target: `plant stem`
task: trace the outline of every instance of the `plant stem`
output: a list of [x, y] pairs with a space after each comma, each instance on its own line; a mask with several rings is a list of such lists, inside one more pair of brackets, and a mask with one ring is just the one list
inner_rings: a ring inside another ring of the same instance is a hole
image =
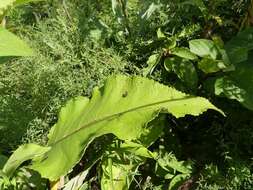
[[124, 24], [127, 31], [130, 36], [131, 33], [129, 23], [128, 15], [127, 10], [127, 0], [120, 0], [121, 5], [122, 9], [122, 11], [124, 18]]
[[6, 17], [4, 15], [1, 19], [1, 25], [4, 29], [6, 26]]

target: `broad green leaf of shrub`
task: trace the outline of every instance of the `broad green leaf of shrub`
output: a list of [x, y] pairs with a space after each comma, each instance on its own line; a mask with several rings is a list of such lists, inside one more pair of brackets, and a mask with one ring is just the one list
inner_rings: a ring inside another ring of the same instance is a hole
[[229, 50], [231, 49], [226, 50], [228, 51], [228, 54], [232, 62], [235, 64], [245, 61], [247, 61], [248, 57], [248, 49], [246, 47], [242, 47], [236, 46], [238, 47], [233, 47], [233, 49]]
[[95, 88], [91, 99], [83, 97], [79, 97], [72, 100], [61, 110], [58, 122], [50, 131], [48, 145], [51, 148], [42, 159], [34, 162], [31, 168], [39, 172], [42, 176], [51, 180], [55, 180], [64, 175], [73, 168], [75, 164], [79, 162], [85, 150], [92, 140], [102, 135], [112, 133], [122, 140], [131, 140], [139, 138], [146, 124], [155, 118], [160, 111], [169, 112], [177, 118], [183, 117], [187, 114], [196, 116], [202, 113], [208, 109], [213, 109], [223, 113], [209, 102], [206, 98], [197, 97], [193, 97], [161, 84], [149, 79], [140, 77], [130, 77], [119, 75], [110, 77], [106, 82], [104, 87], [100, 89]]
[[203, 58], [202, 60], [198, 62], [198, 68], [202, 70], [205, 73], [212, 73], [217, 72], [223, 70], [227, 68], [224, 62], [220, 60], [215, 60], [208, 58]]
[[191, 60], [193, 60], [197, 59], [197, 56], [191, 52], [188, 48], [184, 48], [180, 47], [182, 48], [175, 48], [171, 50], [171, 54], [179, 56], [179, 57]]
[[159, 63], [161, 58], [161, 54], [156, 53], [156, 54], [151, 55], [148, 60], [147, 63], [148, 66], [147, 67], [143, 69], [143, 75], [146, 76], [149, 74], [151, 74], [155, 68]]
[[241, 103], [242, 105], [251, 110], [253, 110], [253, 67], [252, 62], [250, 59], [248, 62], [240, 63], [241, 64], [237, 66], [236, 70], [229, 75], [223, 77], [216, 80], [215, 85], [215, 94], [218, 95], [223, 95], [230, 99], [234, 99]]
[[25, 42], [18, 38], [18, 37], [7, 30], [1, 27], [0, 28], [0, 56], [31, 56], [33, 55], [33, 51], [32, 50]]
[[219, 51], [217, 47], [213, 41], [205, 39], [196, 39], [189, 41], [189, 43], [190, 51], [195, 54], [201, 57], [205, 57], [209, 56], [213, 59], [216, 60], [217, 56], [219, 55]]
[[45, 152], [49, 151], [50, 147], [44, 147], [34, 144], [27, 144], [19, 147], [11, 156], [6, 163], [3, 168], [3, 172], [7, 175], [5, 176], [11, 177], [12, 175], [19, 166], [25, 161], [29, 159], [34, 159], [37, 157], [42, 156]]
[[171, 58], [169, 58], [165, 59], [164, 65], [166, 70], [169, 72], [174, 72], [178, 77], [181, 80], [187, 85], [187, 87], [195, 89], [197, 86], [198, 80], [198, 76], [196, 70], [194, 66], [190, 61], [175, 57]]
[[247, 28], [247, 29], [239, 33], [238, 34], [238, 35], [233, 38], [227, 43], [226, 42], [225, 48], [231, 61], [235, 64], [238, 63], [245, 61], [247, 61], [248, 57], [248, 51], [252, 50], [253, 48], [253, 27], [249, 28]]
[[160, 27], [157, 31], [157, 38], [160, 39], [166, 39], [166, 37], [164, 33], [162, 31]]

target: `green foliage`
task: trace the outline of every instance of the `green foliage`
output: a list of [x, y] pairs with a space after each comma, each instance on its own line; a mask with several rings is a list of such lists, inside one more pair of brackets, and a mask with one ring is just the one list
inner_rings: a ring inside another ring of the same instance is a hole
[[88, 186], [87, 182], [84, 182], [84, 181], [88, 174], [88, 170], [83, 171], [81, 174], [79, 174], [73, 178], [68, 182], [65, 184], [67, 185], [65, 185], [63, 190], [77, 190], [75, 189], [82, 190], [88, 190]]
[[201, 57], [203, 57], [210, 56], [214, 61], [217, 57], [219, 53], [218, 50], [218, 49], [214, 43], [215, 42], [213, 42], [209, 40], [203, 39], [200, 39], [196, 40], [191, 40], [189, 43], [190, 48], [191, 52]]
[[[83, 189], [121, 189], [138, 190], [191, 189], [204, 190], [208, 189], [241, 190], [253, 190], [252, 149], [252, 63], [252, 10], [252, 0], [219, 0], [215, 1], [197, 0], [183, 1], [179, 0], [165, 1], [142, 0], [60, 1], [47, 0], [39, 3], [23, 4], [12, 9], [11, 1], [0, 2], [0, 12], [4, 12], [2, 25], [26, 41], [36, 52], [36, 56], [16, 59], [1, 58], [6, 64], [0, 64], [0, 152], [5, 156], [0, 156], [0, 167], [3, 168], [10, 153], [20, 145], [4, 168], [0, 173], [0, 189], [50, 189], [49, 184], [36, 172], [27, 168], [31, 166], [27, 160], [33, 160], [31, 164], [47, 176], [60, 181], [52, 182], [60, 189], [70, 190]], [[191, 97], [202, 96], [201, 100], [213, 102], [227, 114], [226, 118], [214, 111], [210, 111], [198, 117], [187, 115], [179, 118], [178, 112], [167, 110], [161, 105], [144, 106], [167, 98], [171, 94], [164, 89], [187, 96], [176, 89], [191, 95], [182, 101], [172, 101], [167, 105], [180, 105], [179, 113], [191, 113], [200, 108], [199, 98], [187, 99]], [[33, 146], [51, 149], [40, 157], [32, 159], [34, 153], [22, 148], [27, 146]], [[108, 76], [116, 73], [125, 73], [128, 77], [119, 75], [114, 80], [111, 76], [105, 86], [91, 94], [94, 85], [99, 87]], [[61, 110], [58, 122], [56, 114], [69, 99], [73, 99]], [[92, 122], [90, 127], [82, 127], [87, 121]], [[28, 142], [43, 145], [21, 145]], [[187, 103], [189, 109], [183, 109], [183, 102]], [[48, 142], [47, 134], [53, 124], [51, 131]], [[10, 173], [11, 177], [6, 175], [6, 167]], [[161, 84], [146, 78], [152, 78]], [[90, 111], [82, 104], [86, 103]], [[149, 97], [156, 94], [154, 99]], [[130, 75], [141, 75], [145, 77], [135, 76]]]
[[3, 168], [3, 172], [7, 175], [6, 176], [10, 178], [18, 167], [25, 161], [28, 159], [26, 158], [31, 158], [36, 159], [36, 157], [38, 157], [44, 154], [48, 151], [50, 150], [50, 148], [44, 147], [38, 146], [40, 145], [31, 144], [27, 144], [22, 146], [21, 146], [14, 152], [16, 153], [12, 155], [5, 164]]
[[8, 159], [9, 158], [5, 156], [0, 154], [0, 169], [2, 170], [5, 164]]
[[14, 4], [13, 3], [16, 1], [14, 0], [4, 0], [6, 1], [1, 1], [0, 6], [0, 15], [1, 15], [5, 12], [3, 11], [7, 11], [5, 10]]
[[227, 43], [226, 48], [231, 62], [235, 64], [235, 71], [215, 80], [215, 95], [224, 95], [228, 98], [237, 100], [241, 103], [247, 108], [253, 110], [252, 89], [251, 84], [253, 80], [252, 75], [253, 70], [252, 63], [252, 53], [249, 51], [253, 49], [252, 42], [253, 32], [253, 28], [249, 28], [244, 31]]
[[[75, 15], [74, 21], [70, 22], [62, 7], [56, 12], [50, 12], [50, 16], [44, 20], [44, 24], [36, 24], [36, 27], [28, 25], [24, 26], [22, 18], [14, 25], [20, 26], [20, 35], [27, 40], [36, 51], [36, 56], [16, 60], [12, 60], [5, 64], [0, 64], [0, 116], [0, 147], [7, 151], [14, 149], [21, 143], [35, 142], [41, 144], [45, 144], [47, 140], [47, 133], [50, 128], [56, 121], [58, 112], [63, 105], [71, 98], [82, 95], [89, 96], [94, 86], [101, 85], [104, 79], [112, 73], [119, 73], [123, 71], [127, 61], [111, 48], [107, 48], [101, 47], [90, 40], [89, 36], [83, 36], [83, 32], [78, 28], [79, 22], [83, 27], [87, 21], [83, 20], [84, 16]], [[15, 18], [20, 17], [19, 14], [23, 15], [25, 13], [14, 14]], [[60, 8], [56, 4], [55, 9]]]
[[162, 173], [164, 173], [165, 175], [163, 177], [170, 180], [170, 184], [169, 185], [168, 190], [174, 190], [178, 189], [183, 182], [190, 178], [192, 171], [193, 173], [192, 163], [187, 162], [183, 161], [178, 161], [174, 155], [170, 153], [165, 153], [165, 155], [161, 156], [157, 161], [157, 167], [162, 167], [160, 168], [164, 171], [162, 172], [158, 170], [160, 169], [157, 169], [157, 174], [163, 175]]
[[243, 104], [246, 108], [253, 110], [252, 88], [253, 76], [253, 69], [252, 64], [249, 60], [249, 62], [243, 63], [237, 66], [237, 68], [234, 72], [227, 76], [220, 78], [215, 81], [215, 94], [218, 95], [223, 95], [227, 97], [227, 98], [234, 99], [238, 101]]
[[[129, 189], [135, 175], [138, 175], [138, 167], [145, 162], [146, 158], [155, 158], [155, 155], [142, 145], [136, 143], [130, 142], [126, 142], [121, 144], [119, 148], [112, 149], [105, 154], [102, 161], [102, 166], [103, 174], [101, 178], [101, 189], [105, 190], [110, 189], [120, 189], [125, 190]], [[129, 155], [126, 154], [131, 154]]]
[[[59, 117], [59, 122], [50, 130], [48, 145], [51, 149], [46, 153], [46, 157], [42, 157], [41, 160], [37, 160], [32, 166], [33, 169], [39, 171], [42, 176], [54, 180], [58, 179], [61, 175], [65, 175], [80, 159], [83, 152], [94, 138], [98, 137], [105, 134], [112, 133], [116, 135], [119, 139], [126, 140], [133, 140], [141, 136], [142, 130], [146, 123], [154, 119], [160, 111], [172, 113], [176, 118], [183, 117], [187, 114], [195, 115], [196, 116], [209, 109], [219, 110], [215, 107], [206, 99], [197, 97], [192, 97], [168, 87], [158, 84], [153, 81], [143, 78], [136, 77], [132, 78], [128, 78], [123, 76], [118, 76], [109, 78], [104, 86], [101, 90], [95, 89], [91, 100], [80, 97], [69, 102], [62, 110]], [[68, 154], [67, 160], [60, 156], [55, 158], [55, 155]], [[66, 148], [70, 145], [72, 146], [72, 150]], [[141, 102], [139, 99], [145, 97]]]
[[253, 28], [251, 27], [250, 27], [242, 31], [236, 36], [231, 39], [226, 45], [226, 50], [232, 62], [235, 64], [249, 60], [248, 59], [248, 52], [253, 49]]
[[9, 9], [14, 6], [25, 4], [33, 1], [41, 1], [39, 0], [3, 0], [2, 2], [1, 0], [0, 7], [0, 16], [1, 16]]
[[176, 56], [190, 60], [194, 60], [197, 59], [197, 56], [193, 53], [187, 48], [174, 48], [171, 50], [171, 54], [176, 55]]
[[101, 188], [106, 189], [129, 189], [135, 178], [135, 176], [139, 176], [138, 170], [141, 164], [144, 164], [148, 159], [152, 159], [157, 160], [157, 153], [149, 151], [146, 147], [150, 146], [161, 136], [163, 128], [163, 123], [164, 125], [163, 119], [158, 119], [150, 123], [148, 127], [143, 128], [140, 138], [138, 139], [138, 143], [129, 141], [125, 141], [124, 143], [117, 143], [118, 145], [110, 147], [110, 148], [104, 155], [102, 161], [102, 169]]
[[30, 190], [34, 189], [36, 186], [36, 189], [40, 190], [44, 190], [47, 188], [47, 184], [46, 180], [41, 179], [40, 175], [39, 174], [25, 168], [21, 168], [21, 169], [15, 172], [15, 176], [12, 178], [10, 178], [6, 177], [4, 173], [1, 173], [0, 176], [0, 188], [4, 190], [24, 190], [22, 189]]
[[169, 72], [174, 72], [178, 77], [180, 79], [185, 83], [187, 87], [194, 89], [196, 89], [198, 81], [198, 76], [196, 70], [194, 66], [190, 61], [176, 57], [174, 58], [169, 58], [165, 59], [164, 65], [166, 70]]

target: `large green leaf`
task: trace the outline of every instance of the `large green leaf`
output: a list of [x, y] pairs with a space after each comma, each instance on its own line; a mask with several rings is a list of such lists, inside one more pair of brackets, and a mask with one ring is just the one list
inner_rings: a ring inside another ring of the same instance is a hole
[[19, 147], [15, 152], [8, 160], [6, 164], [4, 165], [3, 170], [3, 172], [7, 175], [5, 176], [11, 177], [15, 170], [25, 161], [29, 159], [34, 159], [39, 156], [41, 156], [51, 148], [49, 147], [43, 147], [38, 145], [32, 144], [27, 144]]
[[33, 52], [31, 48], [24, 42], [16, 36], [7, 30], [1, 27], [0, 28], [0, 56], [32, 56], [33, 54]]
[[215, 85], [215, 94], [218, 95], [223, 95], [230, 99], [234, 99], [238, 101], [247, 108], [253, 110], [253, 67], [252, 63], [253, 59], [252, 59], [247, 62], [239, 63], [241, 64], [236, 65], [236, 70], [229, 75], [223, 77], [216, 80]]
[[198, 76], [194, 65], [188, 60], [183, 59], [176, 57], [171, 57], [173, 58], [169, 58], [165, 59], [164, 64], [165, 68], [168, 72], [172, 72], [176, 74], [180, 80], [182, 80], [186, 85], [188, 87], [191, 89], [195, 89], [197, 88], [198, 80]]
[[209, 56], [213, 59], [215, 60], [219, 54], [219, 50], [213, 41], [205, 39], [197, 39], [189, 41], [190, 51], [195, 54], [201, 57], [204, 57]]
[[205, 73], [212, 73], [220, 71], [226, 69], [226, 66], [224, 62], [220, 60], [214, 60], [210, 58], [205, 57], [200, 61], [198, 63], [198, 68], [202, 70]]
[[230, 58], [230, 59], [234, 64], [239, 63], [245, 61], [247, 61], [248, 57], [248, 51], [253, 49], [253, 27], [251, 27], [239, 33], [238, 34], [238, 35], [233, 38], [227, 43], [226, 42], [225, 48]]
[[253, 58], [253, 54], [251, 50], [253, 49], [253, 28], [251, 27], [241, 32], [235, 37], [228, 42], [225, 47], [231, 62], [235, 64], [235, 71], [227, 75], [217, 79], [215, 82], [215, 95], [223, 95], [230, 99], [234, 99], [241, 103], [247, 108], [253, 110], [253, 95], [252, 97], [253, 91], [253, 64], [252, 66]]
[[146, 76], [149, 74], [151, 74], [154, 70], [155, 68], [159, 63], [161, 59], [161, 57], [162, 55], [157, 53], [152, 55], [151, 55], [148, 60], [147, 63], [148, 66], [147, 67], [143, 69], [143, 75]]
[[32, 169], [39, 171], [43, 177], [49, 178], [51, 180], [55, 180], [61, 176], [66, 174], [81, 158], [84, 151], [92, 140], [97, 137], [105, 134], [112, 133], [122, 140], [128, 140], [137, 139], [141, 134], [146, 124], [155, 118], [160, 111], [172, 113], [176, 118], [183, 117], [187, 114], [196, 116], [202, 113], [208, 109], [212, 109], [222, 112], [204, 98], [190, 96], [174, 89], [145, 78], [139, 77], [129, 77], [118, 75], [119, 76], [109, 77], [103, 88], [99, 89], [95, 88], [91, 99], [79, 97], [72, 100], [61, 110], [58, 123], [50, 131], [48, 144], [51, 148], [41, 160], [33, 163]]
[[197, 56], [193, 53], [187, 48], [183, 47], [179, 48], [174, 48], [171, 50], [171, 54], [179, 56], [179, 57], [191, 60], [193, 60], [197, 59]]

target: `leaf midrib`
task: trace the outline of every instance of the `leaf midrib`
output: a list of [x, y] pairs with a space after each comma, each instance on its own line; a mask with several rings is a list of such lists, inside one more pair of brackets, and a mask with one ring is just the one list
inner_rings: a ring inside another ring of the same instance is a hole
[[131, 108], [121, 112], [106, 116], [100, 119], [94, 120], [84, 125], [83, 125], [69, 134], [66, 135], [62, 137], [62, 138], [50, 145], [48, 146], [53, 146], [72, 136], [86, 128], [90, 127], [96, 124], [107, 120], [114, 119], [115, 117], [123, 115], [127, 113], [136, 111], [137, 110], [142, 109], [153, 106], [170, 102], [173, 102], [180, 101], [188, 99], [193, 99], [197, 97], [193, 96], [186, 96], [186, 97], [174, 99], [169, 99], [152, 103], [139, 106]]

